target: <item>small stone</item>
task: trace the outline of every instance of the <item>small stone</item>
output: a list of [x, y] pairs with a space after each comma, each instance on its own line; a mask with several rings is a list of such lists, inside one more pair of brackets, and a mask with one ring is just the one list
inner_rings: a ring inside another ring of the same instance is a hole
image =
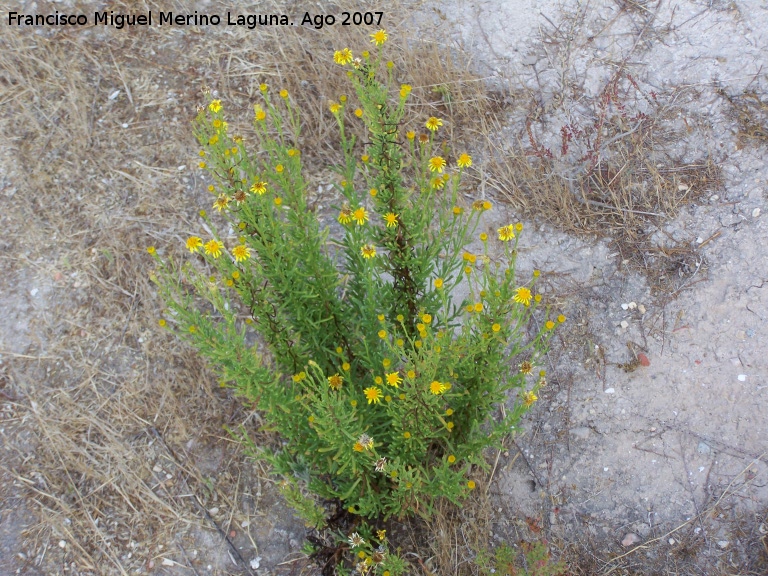
[[257, 558], [253, 558], [250, 562], [250, 565], [251, 569], [255, 570], [259, 568], [260, 566], [261, 557], [255, 557]]
[[698, 244], [702, 244], [704, 242], [704, 238], [700, 237], [697, 237], [696, 242]]
[[645, 314], [646, 312], [646, 308], [643, 304], [639, 304], [637, 308], [638, 310], [641, 314]]
[[752, 212], [752, 216], [753, 218], [757, 218], [759, 217], [761, 213], [761, 209], [759, 208], [755, 208]]
[[705, 442], [701, 441], [700, 443], [699, 441], [697, 448], [697, 452], [704, 455], [709, 454], [710, 454], [711, 450], [711, 449]]
[[525, 65], [535, 65], [538, 61], [538, 57], [534, 55], [530, 55], [523, 58], [522, 63]]
[[685, 191], [689, 189], [689, 186], [686, 184], [682, 183], [678, 185], [678, 190], [681, 191]]
[[124, 123], [120, 126], [124, 129], [126, 129], [130, 126], [129, 125], [128, 123]]
[[635, 310], [633, 309], [637, 308], [637, 304], [635, 302], [631, 302], [628, 304], [628, 308], [631, 310]]
[[631, 546], [640, 542], [641, 540], [637, 534], [633, 533], [627, 533], [624, 537], [621, 542], [622, 546], [627, 547]]
[[609, 394], [614, 394], [615, 392], [615, 390], [612, 386], [611, 388], [607, 388], [604, 392], [604, 393]]
[[250, 521], [246, 520], [245, 520], [241, 522], [241, 526], [242, 528], [246, 528], [250, 526]]
[[675, 543], [675, 539], [670, 537], [668, 541], [669, 545], [674, 545]]
[[629, 325], [627, 321], [626, 320], [622, 320], [620, 324], [621, 328], [624, 329], [628, 328]]
[[162, 472], [163, 471], [161, 466], [159, 465], [155, 465], [153, 468], [153, 472], [158, 473]]
[[39, 290], [38, 288], [32, 288], [34, 289], [30, 290], [30, 294], [33, 298], [34, 297], [38, 294]]
[[180, 171], [180, 172], [185, 170], [186, 169], [186, 165], [182, 165], [178, 166], [177, 170]]
[[66, 541], [64, 540], [60, 540], [58, 543], [59, 547], [63, 549], [66, 548]]
[[112, 101], [113, 100], [114, 100], [118, 97], [121, 92], [121, 90], [117, 89], [119, 90], [116, 90], [108, 96], [108, 99]]
[[162, 565], [165, 566], [174, 566], [175, 564], [176, 563], [172, 560], [167, 558], [164, 558], [162, 562]]
[[627, 303], [623, 303], [622, 302], [621, 307], [623, 310], [627, 310], [629, 308], [629, 304]]
[[743, 382], [745, 382], [747, 378], [748, 377], [744, 374], [739, 374], [737, 377], [738, 381]]
[[211, 515], [214, 515], [218, 513], [219, 512], [219, 508], [218, 507], [214, 507], [208, 510]]
[[715, 194], [710, 197], [710, 200], [714, 202], [715, 201], [719, 200], [719, 195]]
[[718, 547], [722, 549], [726, 549], [729, 545], [729, 541], [725, 540], [721, 540], [717, 542]]
[[730, 358], [730, 362], [735, 366], [737, 366], [741, 365], [741, 362], [739, 358], [737, 357], [732, 357], [734, 358]]

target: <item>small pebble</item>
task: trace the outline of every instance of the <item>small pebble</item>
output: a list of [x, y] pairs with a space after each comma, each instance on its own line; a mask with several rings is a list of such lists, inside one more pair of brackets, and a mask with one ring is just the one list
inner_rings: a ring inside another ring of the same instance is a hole
[[609, 394], [614, 394], [615, 392], [615, 390], [612, 386], [611, 388], [607, 388], [604, 392], [604, 393]]
[[629, 304], [625, 303], [623, 303], [622, 302], [621, 307], [623, 310], [627, 310], [629, 308]]
[[621, 542], [622, 546], [627, 547], [631, 546], [640, 542], [640, 538], [637, 534], [633, 533], [629, 533], [624, 536]]
[[181, 165], [177, 167], [178, 171], [182, 171], [186, 169], [186, 165]]
[[675, 539], [670, 537], [668, 541], [669, 545], [674, 545], [675, 543]]
[[120, 90], [116, 90], [111, 94], [109, 95], [108, 99], [111, 100], [115, 100], [119, 95], [121, 91]]
[[711, 196], [710, 200], [714, 202], [715, 201], [719, 200], [719, 195], [715, 195], [717, 194]]
[[639, 304], [637, 308], [638, 310], [641, 314], [645, 314], [646, 312], [646, 308], [643, 304]]
[[732, 357], [734, 358], [730, 358], [730, 362], [735, 366], [737, 366], [741, 365], [741, 362], [739, 358], [737, 357]]
[[60, 540], [58, 544], [60, 548], [64, 549], [66, 546], [66, 541], [64, 540]]
[[176, 563], [172, 560], [167, 558], [164, 558], [162, 562], [162, 565], [165, 566], [174, 566], [175, 564]]
[[631, 310], [635, 310], [633, 309], [637, 308], [637, 304], [635, 302], [631, 302], [628, 304], [628, 308]]
[[30, 290], [30, 295], [33, 297], [37, 295], [39, 291], [39, 289], [37, 288], [32, 288], [34, 289]]
[[255, 570], [259, 568], [260, 566], [261, 557], [256, 557], [250, 561], [250, 565], [251, 569]]
[[688, 190], [689, 186], [686, 184], [682, 183], [678, 185], [678, 189], [679, 191], [683, 191]]
[[214, 515], [218, 513], [219, 512], [219, 508], [218, 507], [214, 507], [208, 510], [211, 515]]
[[752, 216], [753, 218], [757, 218], [759, 217], [761, 213], [761, 209], [759, 208], [755, 208], [752, 212]]
[[629, 325], [627, 321], [626, 320], [622, 320], [620, 324], [621, 328], [626, 329]]
[[722, 540], [717, 542], [718, 547], [719, 547], [722, 549], [726, 549], [729, 545], [729, 541], [725, 540]]
[[745, 382], [747, 378], [748, 377], [744, 374], [741, 374], [737, 376], [738, 381], [743, 382]]
[[127, 129], [129, 126], [129, 124], [125, 123], [124, 122], [121, 126], [122, 128]]

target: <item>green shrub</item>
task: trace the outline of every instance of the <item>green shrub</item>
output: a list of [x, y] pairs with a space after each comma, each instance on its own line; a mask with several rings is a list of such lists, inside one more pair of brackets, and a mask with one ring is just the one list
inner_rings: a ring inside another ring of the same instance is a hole
[[[464, 209], [459, 193], [462, 174], [473, 160], [464, 152], [448, 163], [452, 153], [436, 139], [443, 120], [421, 119], [422, 134], [404, 128], [410, 85], [395, 86], [393, 66], [382, 62], [383, 30], [373, 35], [377, 53], [354, 58], [348, 48], [335, 53], [334, 60], [348, 71], [357, 104], [343, 96], [329, 106], [338, 123], [343, 158], [335, 186], [345, 199], [332, 226], [322, 227], [315, 212], [309, 209], [300, 148], [300, 115], [286, 90], [274, 96], [268, 86], [261, 85], [262, 102], [254, 106], [256, 139], [251, 146], [230, 132], [220, 100], [211, 98], [195, 119], [195, 133], [202, 147], [200, 165], [213, 180], [215, 219], [201, 211], [210, 239], [193, 236], [186, 241], [193, 258], [182, 266], [150, 249], [158, 265], [153, 277], [168, 308], [162, 323], [185, 339], [221, 373], [222, 379], [261, 412], [265, 430], [276, 432], [282, 441], [280, 449], [253, 448], [286, 483], [284, 491], [311, 526], [321, 525], [320, 510], [306, 499], [300, 486], [322, 500], [340, 500], [351, 513], [376, 520], [413, 514], [429, 515], [436, 497], [458, 503], [475, 485], [469, 477], [472, 465], [485, 466], [482, 449], [499, 444], [535, 400], [545, 374], [532, 369], [545, 351], [556, 322], [547, 318], [532, 278], [520, 283], [514, 267], [521, 224], [503, 226], [492, 239], [481, 233], [482, 255], [465, 251], [490, 203], [479, 199]], [[369, 141], [361, 144], [347, 135], [346, 122], [365, 122]], [[510, 389], [517, 400], [503, 418], [493, 418], [495, 408], [506, 401]], [[504, 263], [492, 258], [490, 244], [498, 241], [503, 248]], [[461, 304], [453, 298], [461, 283], [469, 290]]]

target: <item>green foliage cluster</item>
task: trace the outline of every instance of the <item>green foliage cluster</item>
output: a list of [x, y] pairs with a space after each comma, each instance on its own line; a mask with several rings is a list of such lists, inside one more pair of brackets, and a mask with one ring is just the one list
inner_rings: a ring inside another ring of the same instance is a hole
[[[460, 201], [460, 178], [472, 159], [461, 153], [449, 165], [450, 150], [438, 141], [441, 119], [425, 118], [421, 135], [404, 129], [410, 85], [395, 85], [393, 66], [383, 62], [380, 47], [377, 55], [336, 52], [335, 61], [346, 68], [358, 105], [355, 110], [346, 96], [329, 106], [338, 124], [343, 154], [335, 187], [345, 199], [332, 226], [323, 228], [308, 202], [308, 182], [303, 173], [299, 113], [286, 90], [275, 96], [266, 85], [261, 85], [262, 102], [254, 106], [256, 139], [252, 145], [230, 132], [221, 101], [211, 98], [195, 119], [195, 133], [202, 147], [200, 166], [211, 174], [216, 216], [200, 211], [209, 240], [192, 235], [186, 244], [194, 256], [182, 266], [150, 249], [158, 265], [153, 275], [168, 309], [161, 323], [186, 340], [220, 372], [222, 379], [260, 412], [264, 429], [279, 434], [280, 449], [253, 448], [283, 480], [283, 492], [311, 526], [321, 527], [323, 510], [314, 499], [338, 500], [353, 514], [377, 520], [413, 514], [430, 515], [435, 498], [446, 498], [458, 504], [475, 485], [469, 476], [473, 465], [485, 466], [482, 449], [499, 444], [535, 400], [537, 389], [545, 383], [545, 373], [534, 369], [557, 322], [548, 316], [535, 289], [536, 276], [521, 283], [515, 272], [516, 248], [523, 225], [508, 224], [491, 237], [481, 233], [483, 252], [475, 255], [466, 250], [491, 202], [479, 200], [464, 208]], [[356, 142], [344, 129], [349, 122], [364, 122], [369, 134], [368, 142]], [[506, 402], [511, 390], [515, 406], [494, 419], [495, 408]], [[489, 243], [500, 242], [505, 258], [493, 259]], [[469, 292], [463, 302], [454, 297], [460, 287]]]

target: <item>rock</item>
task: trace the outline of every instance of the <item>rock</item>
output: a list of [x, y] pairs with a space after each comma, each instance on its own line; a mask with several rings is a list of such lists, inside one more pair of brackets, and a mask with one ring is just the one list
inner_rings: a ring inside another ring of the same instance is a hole
[[697, 452], [701, 454], [706, 455], [711, 453], [711, 448], [704, 442], [702, 441], [698, 444], [697, 448]]
[[621, 328], [624, 329], [628, 328], [629, 325], [627, 321], [626, 320], [622, 320], [620, 324]]
[[582, 440], [587, 440], [591, 434], [590, 428], [586, 427], [577, 427], [569, 430], [569, 433], [576, 438]]
[[676, 541], [675, 540], [674, 538], [669, 538], [668, 542], [670, 546], [671, 545], [674, 545]]
[[743, 382], [745, 382], [747, 378], [748, 377], [744, 374], [739, 374], [737, 377], [738, 381]]
[[719, 548], [724, 549], [728, 548], [729, 545], [729, 541], [725, 540], [721, 540], [717, 542], [717, 544]]
[[627, 547], [631, 546], [640, 542], [641, 540], [637, 534], [633, 533], [627, 533], [624, 537], [621, 542], [622, 546]]
[[622, 302], [621, 307], [623, 310], [627, 310], [629, 308], [629, 304], [627, 303], [623, 303]]
[[611, 388], [606, 388], [608, 389], [604, 390], [604, 393], [609, 394], [614, 394], [615, 392], [615, 390], [612, 386]]
[[752, 216], [753, 218], [757, 218], [759, 217], [761, 213], [761, 209], [759, 208], [755, 208], [752, 212]]
[[678, 190], [681, 191], [685, 191], [689, 189], [689, 186], [686, 184], [682, 183], [678, 185]]
[[631, 310], [633, 310], [638, 307], [637, 306], [636, 302], [633, 301], [628, 303], [628, 308]]
[[638, 310], [641, 314], [645, 314], [646, 312], [646, 307], [642, 304], [638, 304], [637, 308]]

